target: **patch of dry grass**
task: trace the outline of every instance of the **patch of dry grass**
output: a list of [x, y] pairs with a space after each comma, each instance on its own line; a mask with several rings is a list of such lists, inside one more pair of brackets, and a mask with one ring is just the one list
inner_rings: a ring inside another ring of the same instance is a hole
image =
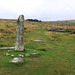
[[59, 27], [68, 29], [72, 32], [70, 33], [75, 33], [75, 26], [67, 25], [57, 24], [44, 22], [40, 24], [44, 26], [44, 28], [51, 27]]
[[[0, 38], [1, 38], [1, 42], [2, 44], [4, 43], [6, 43], [6, 45], [10, 44], [11, 41], [10, 40], [12, 39], [14, 41], [12, 42], [12, 46], [14, 46], [15, 45], [15, 38], [16, 38], [16, 23], [17, 23], [17, 20], [14, 20], [14, 19], [0, 19]], [[25, 33], [24, 33], [26, 38], [26, 35], [29, 35], [31, 32], [35, 32], [38, 28], [39, 25], [42, 26], [42, 28], [46, 30], [47, 27], [54, 27], [55, 26], [56, 27], [66, 28], [71, 30], [71, 33], [74, 33], [75, 32], [75, 26], [70, 26], [70, 25], [68, 26], [68, 25], [60, 25], [60, 24], [47, 23], [47, 22], [29, 22], [29, 21], [24, 21], [24, 31]], [[70, 35], [68, 33], [58, 33], [58, 32], [45, 32], [46, 35], [51, 38], [52, 40], [57, 40], [56, 36], [53, 35], [61, 36], [61, 35]], [[40, 33], [39, 29], [37, 32]], [[54, 39], [55, 37], [56, 39]], [[4, 41], [4, 39], [6, 40]], [[29, 33], [29, 34], [26, 33]], [[2, 43], [2, 42], [4, 42]], [[30, 32], [30, 33], [29, 32]], [[73, 36], [74, 36], [74, 35]], [[10, 42], [9, 41], [10, 41]]]
[[[9, 36], [13, 36], [13, 38], [16, 34], [16, 24], [17, 20], [4, 19], [0, 19], [0, 36], [1, 34], [0, 38], [2, 36], [6, 36], [4, 35], [11, 37]], [[72, 33], [75, 32], [75, 26], [71, 26], [65, 25], [55, 24], [43, 22], [32, 22], [24, 21], [24, 28], [28, 28], [24, 31], [28, 32], [31, 31], [29, 32], [34, 31], [38, 28], [38, 25], [42, 25], [45, 30], [47, 27], [54, 27], [54, 26], [63, 28], [70, 29]]]

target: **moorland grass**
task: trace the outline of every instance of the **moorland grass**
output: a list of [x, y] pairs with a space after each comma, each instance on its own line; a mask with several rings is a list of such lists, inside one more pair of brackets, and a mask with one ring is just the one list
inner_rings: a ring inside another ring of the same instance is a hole
[[[46, 28], [48, 26], [55, 26], [67, 28], [67, 27], [69, 28], [70, 27], [71, 29], [71, 26], [64, 26], [56, 24], [40, 22], [31, 22], [25, 21], [25, 25], [23, 26], [27, 29], [25, 30], [24, 31], [24, 35], [25, 45], [24, 43], [25, 51], [23, 52], [17, 52], [12, 49], [10, 49], [11, 52], [10, 53], [15, 55], [17, 57], [18, 54], [29, 53], [37, 52], [41, 55], [26, 57], [24, 57], [25, 61], [24, 63], [15, 64], [9, 63], [10, 60], [14, 58], [14, 57], [7, 56], [4, 54], [6, 54], [8, 50], [4, 50], [0, 49], [0, 75], [17, 75], [15, 74], [20, 75], [75, 75], [75, 34], [70, 34], [70, 32], [57, 32], [47, 31]], [[0, 24], [1, 26], [0, 31], [1, 30], [1, 29], [4, 30], [0, 32], [0, 45], [1, 47], [6, 46], [15, 46], [16, 28], [16, 20], [0, 20]], [[38, 39], [42, 41], [35, 41], [33, 40]], [[10, 34], [9, 32], [7, 33], [8, 30], [9, 31], [13, 32]], [[5, 26], [8, 24], [8, 27]], [[42, 50], [46, 50], [47, 51], [42, 51]], [[4, 33], [3, 31], [6, 30]], [[37, 51], [34, 51], [35, 50]]]

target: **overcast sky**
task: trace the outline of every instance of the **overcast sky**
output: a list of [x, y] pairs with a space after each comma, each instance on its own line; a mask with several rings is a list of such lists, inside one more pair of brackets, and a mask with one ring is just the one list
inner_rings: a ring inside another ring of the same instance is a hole
[[35, 18], [41, 20], [45, 20], [45, 21], [49, 20], [47, 21], [56, 20], [70, 20], [75, 19], [75, 0], [0, 0], [0, 18], [9, 19], [17, 19], [19, 15], [23, 14], [25, 17], [25, 19], [31, 18], [30, 19], [32, 18], [35, 19]]

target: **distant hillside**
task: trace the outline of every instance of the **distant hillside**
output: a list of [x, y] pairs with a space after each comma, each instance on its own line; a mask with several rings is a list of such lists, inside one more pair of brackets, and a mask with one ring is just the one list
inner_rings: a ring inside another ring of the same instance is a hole
[[70, 25], [75, 26], [75, 20], [66, 20], [62, 21], [45, 21], [45, 22], [58, 24], [66, 25]]

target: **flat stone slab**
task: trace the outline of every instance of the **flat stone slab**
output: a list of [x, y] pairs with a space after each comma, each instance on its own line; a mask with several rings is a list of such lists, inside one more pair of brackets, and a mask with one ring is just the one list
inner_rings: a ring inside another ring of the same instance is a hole
[[0, 47], [0, 49], [15, 49], [15, 47]]
[[24, 60], [24, 59], [16, 57], [15, 58], [9, 61], [9, 62], [14, 63], [23, 62]]
[[32, 55], [35, 55], [39, 53], [37, 53], [32, 53]]
[[41, 40], [35, 39], [37, 40], [33, 40], [36, 41], [43, 41]]
[[30, 54], [28, 53], [26, 54], [24, 55], [26, 56], [30, 56]]
[[56, 27], [47, 27], [48, 32], [49, 31], [53, 31], [62, 32], [69, 32], [69, 30], [64, 28]]

